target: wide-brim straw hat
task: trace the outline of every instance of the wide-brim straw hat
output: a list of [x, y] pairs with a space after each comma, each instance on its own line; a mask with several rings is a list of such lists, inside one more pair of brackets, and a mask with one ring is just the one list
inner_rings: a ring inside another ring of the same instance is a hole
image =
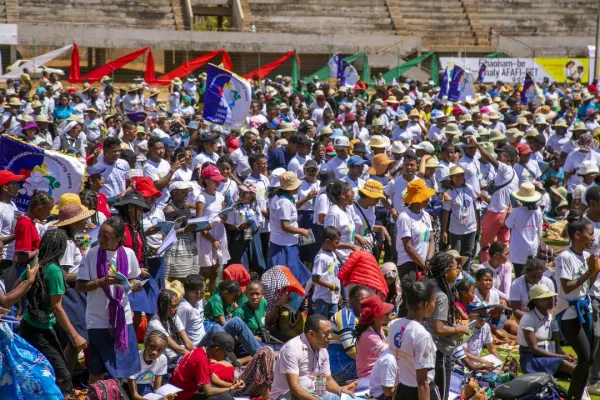
[[436, 191], [426, 186], [424, 181], [421, 179], [417, 179], [408, 183], [406, 193], [403, 199], [404, 203], [409, 204], [418, 203], [422, 203], [429, 200], [433, 196], [436, 194]]
[[61, 208], [58, 213], [58, 220], [51, 222], [50, 226], [58, 227], [67, 226], [79, 221], [84, 220], [90, 217], [95, 214], [95, 210], [90, 210], [83, 206], [75, 203], [71, 203]]
[[446, 252], [448, 254], [452, 256], [457, 262], [459, 266], [460, 267], [464, 266], [464, 265], [469, 259], [469, 257], [463, 256], [462, 257], [458, 251], [453, 249]]
[[303, 182], [298, 178], [294, 172], [288, 171], [279, 176], [280, 185], [281, 189], [289, 191], [297, 189]]
[[393, 160], [389, 159], [385, 153], [381, 153], [374, 156], [372, 161], [372, 165], [367, 171], [368, 174], [373, 175], [380, 175], [384, 173], [388, 168], [390, 164], [394, 162]]
[[386, 197], [384, 193], [384, 189], [383, 185], [379, 182], [374, 180], [369, 180], [364, 184], [363, 188], [359, 189], [359, 192], [363, 195], [369, 198], [378, 199], [385, 199]]
[[554, 194], [559, 197], [563, 200], [566, 201], [567, 199], [567, 189], [564, 187], [563, 186], [557, 187], [552, 186], [549, 190]]
[[553, 292], [548, 286], [542, 283], [534, 286], [529, 289], [529, 299], [528, 304], [530, 304], [533, 300], [540, 299], [556, 297], [557, 293]]
[[520, 201], [528, 203], [535, 203], [539, 201], [542, 197], [542, 193], [538, 192], [533, 184], [529, 182], [521, 184], [520, 188], [512, 193], [513, 197]]

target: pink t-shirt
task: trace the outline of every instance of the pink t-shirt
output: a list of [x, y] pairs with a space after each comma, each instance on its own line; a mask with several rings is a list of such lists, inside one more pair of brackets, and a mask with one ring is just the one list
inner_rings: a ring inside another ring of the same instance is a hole
[[373, 367], [376, 361], [388, 348], [383, 331], [380, 332], [380, 334], [376, 333], [372, 327], [369, 327], [360, 337], [357, 345], [356, 362], [356, 367], [358, 378], [366, 377], [370, 375]]

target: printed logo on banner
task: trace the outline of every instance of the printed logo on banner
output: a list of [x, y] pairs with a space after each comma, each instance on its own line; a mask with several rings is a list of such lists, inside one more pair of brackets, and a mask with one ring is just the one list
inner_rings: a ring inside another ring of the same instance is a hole
[[251, 101], [251, 88], [247, 81], [231, 72], [220, 68], [212, 64], [208, 64], [207, 84], [205, 94], [205, 103], [203, 113], [204, 118], [208, 121], [235, 129], [240, 129], [243, 125], [249, 110]]

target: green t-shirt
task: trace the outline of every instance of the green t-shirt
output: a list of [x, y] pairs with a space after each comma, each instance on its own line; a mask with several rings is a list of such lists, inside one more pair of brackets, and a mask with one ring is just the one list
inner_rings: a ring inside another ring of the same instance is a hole
[[[23, 319], [35, 327], [41, 329], [51, 329], [56, 323], [56, 319], [51, 309], [50, 296], [59, 295], [63, 295], [65, 292], [65, 287], [62, 269], [58, 264], [52, 263], [46, 267], [44, 274], [44, 279], [46, 287], [47, 298], [43, 299], [42, 306], [46, 315], [45, 321], [39, 321], [32, 316], [29, 312], [28, 307], [26, 309], [23, 316]], [[27, 279], [27, 269], [21, 274], [21, 278], [25, 280]]]
[[[261, 332], [260, 328], [265, 326], [266, 317], [267, 301], [263, 298], [259, 304], [258, 309], [255, 311], [246, 303], [239, 307], [233, 312], [233, 316], [241, 318], [246, 324], [255, 336], [260, 336]], [[257, 322], [257, 318], [260, 323], [260, 327]], [[256, 313], [256, 319], [254, 316]]]
[[234, 309], [232, 304], [228, 305], [226, 311], [224, 308], [224, 303], [220, 293], [215, 293], [208, 301], [204, 309], [204, 316], [206, 320], [213, 321], [217, 321], [219, 316], [223, 316], [227, 319], [229, 319], [233, 313]]

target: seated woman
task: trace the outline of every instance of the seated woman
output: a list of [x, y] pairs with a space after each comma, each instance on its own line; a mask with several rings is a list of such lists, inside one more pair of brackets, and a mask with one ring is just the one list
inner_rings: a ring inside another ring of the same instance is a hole
[[[388, 348], [383, 330], [383, 325], [389, 322], [389, 314], [393, 309], [393, 305], [388, 303], [384, 303], [378, 295], [371, 295], [361, 301], [361, 312], [358, 324], [356, 328], [357, 338], [356, 368], [359, 381], [358, 389], [368, 386], [369, 376], [376, 361]], [[361, 378], [366, 378], [366, 382], [361, 383]]]
[[145, 395], [157, 390], [162, 384], [163, 376], [167, 374], [167, 368], [168, 362], [167, 357], [163, 354], [168, 344], [168, 338], [166, 334], [158, 330], [153, 330], [147, 337], [144, 342], [144, 349], [139, 350], [141, 369], [138, 373], [128, 378], [127, 383], [127, 388], [129, 396], [132, 400], [143, 400]]
[[529, 301], [529, 292], [532, 287], [541, 284], [545, 284], [553, 292], [555, 289], [553, 281], [549, 278], [543, 275], [546, 270], [544, 262], [536, 258], [529, 258], [524, 266], [523, 275], [516, 279], [510, 289], [510, 306], [516, 319], [519, 320], [530, 310], [527, 306]]
[[163, 332], [168, 338], [167, 348], [165, 350], [165, 354], [168, 360], [169, 364], [175, 364], [179, 358], [196, 348], [190, 340], [180, 319], [177, 314], [179, 303], [178, 295], [174, 291], [167, 289], [163, 289], [159, 294], [157, 304], [158, 311], [149, 322], [146, 331], [145, 339], [147, 339], [152, 332], [156, 330]]
[[575, 360], [573, 356], [565, 353], [560, 345], [560, 336], [558, 326], [554, 317], [550, 312], [554, 307], [554, 299], [557, 295], [544, 284], [540, 284], [530, 288], [528, 306], [530, 311], [523, 315], [519, 323], [518, 338], [521, 368], [524, 373], [530, 373], [543, 372], [553, 374], [559, 371], [572, 376], [575, 366]]

